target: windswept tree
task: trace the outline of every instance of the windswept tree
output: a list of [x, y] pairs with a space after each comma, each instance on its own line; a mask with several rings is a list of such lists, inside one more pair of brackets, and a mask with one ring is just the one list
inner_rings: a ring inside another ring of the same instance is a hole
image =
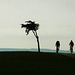
[[25, 20], [26, 24], [21, 24], [21, 28], [26, 28], [25, 33], [26, 31], [26, 35], [28, 35], [30, 31], [32, 31], [37, 40], [38, 48], [38, 52], [40, 52], [40, 48], [39, 39], [37, 32], [37, 31], [39, 28], [39, 24], [38, 24], [34, 22], [29, 20], [30, 21], [26, 21]]

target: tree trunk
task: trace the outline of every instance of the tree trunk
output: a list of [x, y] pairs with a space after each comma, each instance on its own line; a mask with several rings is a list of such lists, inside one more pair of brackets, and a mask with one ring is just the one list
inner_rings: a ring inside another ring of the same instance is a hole
[[40, 49], [39, 38], [36, 31], [32, 31], [37, 40], [38, 48], [38, 52], [40, 52]]
[[39, 53], [40, 51], [40, 46], [39, 41], [39, 37], [37, 35], [36, 39], [37, 38], [38, 50]]

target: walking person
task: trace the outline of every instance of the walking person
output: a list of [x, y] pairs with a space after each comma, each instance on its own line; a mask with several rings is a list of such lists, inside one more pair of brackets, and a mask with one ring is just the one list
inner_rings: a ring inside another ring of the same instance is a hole
[[72, 54], [73, 52], [73, 50], [74, 42], [71, 40], [69, 44], [70, 46], [70, 50]]
[[58, 40], [55, 45], [56, 47], [56, 53], [58, 53], [60, 46], [60, 42]]

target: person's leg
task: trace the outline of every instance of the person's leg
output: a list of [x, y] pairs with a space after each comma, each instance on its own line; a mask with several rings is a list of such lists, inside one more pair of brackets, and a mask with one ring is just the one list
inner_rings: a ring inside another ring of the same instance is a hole
[[71, 53], [73, 53], [73, 48], [72, 46]]
[[70, 50], [72, 54], [73, 52], [73, 47], [71, 45]]
[[56, 53], [58, 53], [59, 49], [60, 48], [56, 47]]

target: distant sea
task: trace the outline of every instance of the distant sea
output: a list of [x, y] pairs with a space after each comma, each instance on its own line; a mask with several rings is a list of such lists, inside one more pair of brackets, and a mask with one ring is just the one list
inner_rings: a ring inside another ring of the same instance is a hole
[[[0, 52], [6, 52], [10, 51], [8, 52], [13, 51], [11, 52], [18, 51], [29, 51], [34, 52], [38, 52], [38, 49], [33, 48], [29, 49], [19, 48], [0, 48]], [[57, 50], [47, 49], [42, 49], [39, 51], [44, 52], [50, 52], [55, 53], [56, 51]], [[59, 53], [70, 53], [70, 50], [59, 50]], [[73, 53], [75, 53], [74, 51]]]

